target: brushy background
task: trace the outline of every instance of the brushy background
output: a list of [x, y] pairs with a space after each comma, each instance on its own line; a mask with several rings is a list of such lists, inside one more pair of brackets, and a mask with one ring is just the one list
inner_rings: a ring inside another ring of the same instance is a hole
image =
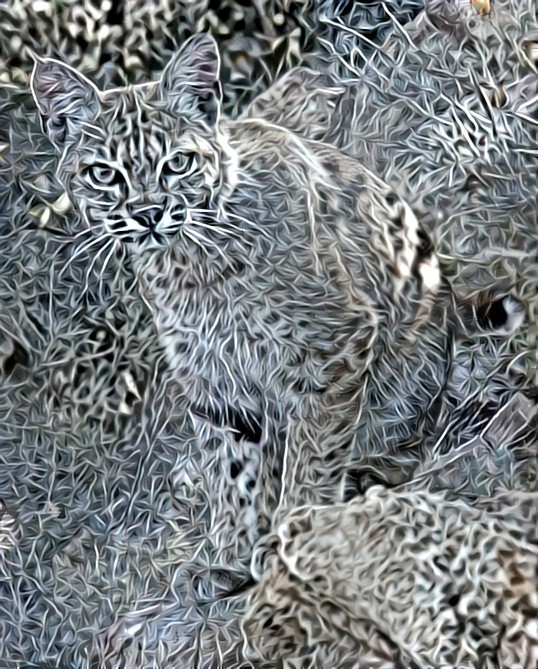
[[[299, 64], [327, 68], [328, 114], [311, 125], [305, 109], [295, 117], [276, 103], [258, 107], [307, 133], [310, 129], [362, 156], [369, 167], [402, 189], [429, 221], [456, 289], [463, 295], [494, 284], [519, 296], [527, 309], [527, 326], [510, 338], [477, 337], [465, 344], [440, 433], [443, 437], [413, 485], [455, 488], [469, 494], [535, 486], [536, 428], [532, 390], [536, 385], [536, 268], [538, 143], [537, 10], [533, 0], [500, 0], [493, 4], [491, 30], [479, 15], [457, 13], [467, 0], [432, 1], [417, 25], [402, 28], [423, 10], [423, 2], [234, 1], [84, 2], [13, 0], [0, 5], [0, 667], [113, 667], [138, 668], [240, 667], [242, 642], [237, 621], [245, 602], [221, 595], [237, 586], [231, 573], [206, 575], [214, 561], [212, 505], [221, 501], [225, 462], [220, 454], [236, 448], [227, 435], [197, 431], [182, 410], [182, 401], [166, 370], [149, 315], [137, 295], [127, 258], [107, 256], [88, 236], [54, 178], [55, 158], [41, 131], [27, 84], [32, 63], [24, 47], [68, 61], [104, 87], [157, 77], [172, 52], [192, 33], [209, 29], [217, 37], [222, 53], [226, 112], [249, 113], [248, 104], [280, 76]], [[358, 129], [352, 138], [337, 128], [350, 100], [356, 105]], [[333, 75], [349, 80], [351, 88], [339, 89]]]

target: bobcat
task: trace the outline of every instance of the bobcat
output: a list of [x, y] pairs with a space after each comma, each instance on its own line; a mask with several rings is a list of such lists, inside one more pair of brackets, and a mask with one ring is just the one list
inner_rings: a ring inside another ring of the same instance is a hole
[[[296, 134], [259, 119], [229, 120], [220, 115], [219, 54], [213, 39], [202, 33], [188, 40], [166, 68], [158, 82], [101, 92], [75, 69], [52, 59], [37, 59], [30, 84], [47, 133], [59, 155], [58, 178], [94, 232], [128, 245], [142, 295], [151, 309], [170, 366], [193, 413], [234, 430], [239, 442], [255, 443], [258, 450], [273, 449], [274, 467], [257, 482], [265, 491], [273, 478], [273, 500], [324, 501], [341, 495], [341, 477], [349, 463], [352, 442], [359, 435], [358, 451], [364, 455], [395, 452], [417, 443], [434, 416], [435, 401], [443, 388], [456, 321], [451, 294], [430, 242], [407, 203], [359, 163], [330, 146], [299, 138]], [[377, 404], [361, 407], [365, 387], [376, 387]]]

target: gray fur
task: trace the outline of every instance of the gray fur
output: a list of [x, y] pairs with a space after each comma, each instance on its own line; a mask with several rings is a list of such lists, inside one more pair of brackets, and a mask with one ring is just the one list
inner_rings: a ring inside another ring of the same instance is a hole
[[[418, 445], [433, 427], [435, 401], [443, 388], [450, 361], [451, 342], [457, 327], [450, 291], [440, 275], [437, 258], [411, 209], [398, 195], [356, 162], [328, 146], [302, 140], [290, 132], [257, 120], [229, 121], [198, 111], [213, 96], [218, 74], [218, 51], [206, 35], [190, 39], [156, 84], [99, 94], [99, 111], [89, 110], [63, 85], [70, 80], [61, 63], [38, 60], [32, 80], [36, 102], [44, 114], [60, 98], [77, 117], [92, 114], [76, 134], [68, 131], [57, 174], [92, 228], [116, 244], [127, 241], [143, 298], [151, 309], [170, 366], [191, 411], [230, 427], [229, 416], [238, 413], [244, 424], [261, 424], [257, 448], [273, 450], [277, 470], [260, 487], [252, 521], [259, 524], [270, 507], [264, 496], [285, 500], [284, 509], [297, 502], [331, 500], [339, 495], [341, 477], [348, 466], [353, 441], [356, 457], [392, 453]], [[169, 166], [173, 160], [190, 165], [187, 175], [177, 174]], [[238, 555], [248, 557], [248, 543]], [[410, 459], [407, 466], [412, 470], [418, 461]], [[394, 472], [398, 480], [410, 472]]]
[[[181, 16], [181, 4], [131, 2], [121, 7], [123, 24], [106, 26], [105, 3], [53, 3], [43, 12], [43, 4], [17, 0], [1, 6], [1, 48], [11, 59], [0, 66], [0, 76], [11, 83], [0, 88], [0, 240], [2, 255], [0, 278], [0, 494], [8, 509], [1, 524], [8, 534], [0, 552], [0, 658], [12, 665], [32, 664], [86, 669], [91, 664], [102, 667], [240, 667], [244, 661], [238, 621], [244, 606], [244, 595], [226, 596], [244, 579], [245, 569], [228, 569], [245, 545], [237, 530], [252, 514], [251, 504], [276, 508], [280, 497], [270, 482], [280, 455], [236, 437], [232, 428], [215, 426], [184, 411], [182, 391], [168, 377], [148, 314], [135, 289], [127, 250], [121, 245], [114, 254], [104, 237], [89, 247], [90, 235], [63, 195], [64, 190], [53, 178], [55, 160], [48, 142], [37, 131], [35, 106], [26, 92], [19, 39], [43, 54], [54, 54], [108, 85], [113, 57], [114, 82], [143, 80], [161, 70], [165, 55], [199, 19]], [[526, 462], [532, 454], [525, 432], [531, 412], [527, 406], [517, 407], [517, 429], [511, 418], [512, 405], [500, 400], [500, 412], [490, 431], [480, 428], [484, 396], [475, 394], [504, 355], [514, 371], [513, 352], [523, 341], [518, 334], [508, 343], [474, 339], [472, 358], [457, 359], [465, 416], [465, 433], [481, 433], [477, 450], [467, 450], [453, 465], [435, 473], [435, 464], [447, 464], [446, 448], [462, 424], [462, 411], [456, 411], [440, 446], [419, 473], [427, 470], [426, 482], [484, 493], [500, 487], [529, 487]], [[481, 165], [481, 179], [490, 173], [489, 163], [499, 166], [478, 197], [482, 219], [495, 220], [509, 210], [506, 238], [527, 223], [520, 209], [529, 192], [519, 174], [530, 174], [521, 160], [532, 158], [533, 138], [515, 133], [515, 152], [488, 155]], [[224, 76], [233, 79], [226, 99], [234, 105], [238, 91], [244, 100], [246, 81], [259, 91], [266, 79], [258, 80], [272, 46], [270, 20], [256, 39], [236, 37], [241, 28], [233, 27], [224, 51]], [[458, 103], [459, 86], [469, 85], [468, 70], [480, 71], [483, 56], [468, 39], [427, 27], [425, 37], [432, 49], [449, 50], [451, 58], [430, 69], [449, 92], [449, 106]], [[474, 246], [490, 268], [514, 261], [510, 254], [499, 260], [499, 236], [482, 235]], [[430, 56], [425, 51], [405, 59], [400, 67], [428, 93], [430, 85], [421, 78]], [[407, 143], [391, 137], [384, 147], [386, 158], [415, 150], [412, 134]], [[349, 24], [378, 9], [369, 4], [350, 3]], [[446, 190], [449, 212], [462, 211], [460, 190]], [[81, 13], [90, 48], [81, 50], [75, 41]], [[384, 103], [383, 87], [369, 89], [370, 110]], [[389, 61], [376, 60], [379, 73], [387, 78], [400, 71]], [[459, 260], [460, 289], [477, 268]], [[266, 5], [258, 3], [245, 9], [247, 30], [260, 24], [250, 18]], [[365, 662], [376, 659], [376, 640], [370, 625]], [[441, 229], [458, 234], [460, 218], [449, 214]], [[518, 84], [530, 71], [514, 70], [514, 91], [530, 90]], [[516, 2], [510, 10], [518, 23], [525, 7]], [[503, 392], [508, 380], [497, 374], [492, 385]], [[336, 660], [344, 656], [344, 632], [340, 632]], [[266, 486], [277, 497], [260, 500], [258, 491]], [[399, 97], [416, 100], [415, 88], [398, 92]], [[512, 61], [504, 50], [496, 60], [510, 68]], [[215, 19], [197, 2], [206, 26]], [[275, 51], [270, 73], [284, 66]], [[252, 469], [262, 472], [249, 495]], [[334, 31], [330, 37], [339, 50], [344, 43]], [[461, 72], [457, 86], [450, 85], [455, 67]], [[316, 496], [318, 480], [313, 475], [309, 483]], [[523, 111], [532, 115], [531, 94]], [[438, 242], [451, 237], [440, 233]]]
[[[366, 161], [372, 170], [406, 198], [432, 236], [444, 271], [470, 324], [486, 303], [497, 304], [509, 292], [521, 300], [509, 336], [486, 337], [483, 329], [457, 342], [454, 366], [438, 416], [439, 432], [426, 451], [442, 440], [446, 449], [476, 442], [490, 413], [508, 410], [508, 397], [520, 388], [536, 386], [535, 350], [537, 277], [536, 252], [538, 229], [534, 175], [538, 169], [535, 151], [522, 149], [538, 142], [536, 118], [536, 65], [528, 55], [530, 46], [535, 43], [538, 27], [535, 3], [498, 0], [484, 13], [481, 5], [463, 1], [450, 3], [426, 2], [426, 11], [411, 24], [396, 30], [362, 67], [360, 56], [364, 38], [348, 16], [343, 23], [332, 17], [333, 38], [328, 46], [331, 68], [319, 71], [298, 67], [257, 98], [243, 116], [262, 117], [310, 138], [331, 143], [355, 157]], [[526, 431], [529, 462], [536, 457], [537, 447], [531, 414]], [[497, 322], [497, 334], [507, 333], [509, 305], [505, 323]], [[512, 446], [506, 442], [498, 445], [501, 461]], [[528, 486], [528, 477], [524, 475], [520, 485]], [[481, 309], [471, 306], [477, 299]]]

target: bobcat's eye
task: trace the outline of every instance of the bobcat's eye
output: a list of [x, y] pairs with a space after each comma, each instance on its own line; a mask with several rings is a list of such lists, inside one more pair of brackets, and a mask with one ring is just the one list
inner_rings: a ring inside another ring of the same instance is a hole
[[200, 169], [200, 160], [198, 155], [192, 151], [188, 153], [177, 153], [170, 157], [162, 166], [161, 174], [165, 177], [175, 176], [176, 177], [185, 177], [190, 175]]
[[124, 179], [121, 173], [117, 170], [104, 164], [96, 163], [87, 167], [84, 173], [84, 175], [91, 185], [95, 188], [101, 188], [103, 187], [110, 188], [124, 183]]

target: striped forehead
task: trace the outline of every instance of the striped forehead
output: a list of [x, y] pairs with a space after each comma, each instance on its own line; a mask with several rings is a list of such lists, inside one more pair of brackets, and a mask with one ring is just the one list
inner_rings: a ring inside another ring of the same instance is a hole
[[154, 100], [146, 100], [134, 89], [126, 89], [112, 99], [94, 124], [87, 126], [85, 134], [91, 136], [90, 143], [97, 149], [102, 159], [119, 163], [135, 172], [143, 170], [149, 163], [153, 165], [169, 151], [173, 143], [185, 131], [186, 123], [185, 119], [167, 110], [165, 104]]

